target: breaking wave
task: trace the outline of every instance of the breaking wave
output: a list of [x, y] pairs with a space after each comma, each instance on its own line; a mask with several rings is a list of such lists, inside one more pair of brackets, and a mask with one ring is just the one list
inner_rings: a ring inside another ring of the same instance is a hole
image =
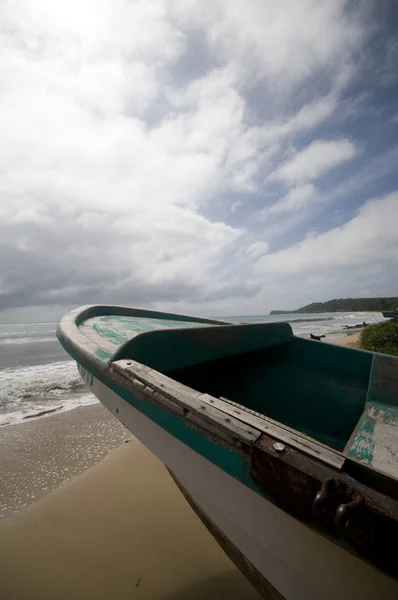
[[97, 402], [96, 398], [89, 392], [79, 376], [75, 361], [61, 361], [42, 365], [0, 370], [0, 425], [6, 425], [21, 422], [27, 418], [42, 416], [51, 412], [69, 410], [78, 406]]

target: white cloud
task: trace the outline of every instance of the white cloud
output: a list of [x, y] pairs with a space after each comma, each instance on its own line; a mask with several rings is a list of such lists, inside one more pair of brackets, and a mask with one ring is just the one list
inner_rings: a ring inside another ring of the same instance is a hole
[[332, 115], [338, 105], [338, 95], [334, 92], [326, 96], [321, 97], [311, 101], [290, 117], [282, 120], [275, 120], [271, 123], [267, 123], [260, 129], [265, 140], [277, 140], [283, 137], [290, 136], [304, 131], [313, 129]]
[[256, 265], [257, 271], [263, 273], [273, 273], [281, 275], [291, 274], [322, 273], [327, 276], [330, 271], [338, 272], [342, 269], [358, 269], [375, 267], [385, 269], [390, 262], [398, 267], [398, 238], [397, 234], [398, 212], [398, 191], [387, 196], [369, 201], [360, 209], [355, 217], [343, 225], [330, 230], [324, 233], [308, 235], [303, 241], [290, 247], [260, 258]]
[[246, 249], [246, 254], [252, 259], [256, 259], [260, 256], [264, 254], [268, 251], [269, 245], [267, 242], [262, 241], [258, 241], [249, 245]]
[[315, 186], [312, 184], [303, 184], [293, 188], [282, 198], [277, 202], [266, 209], [268, 215], [270, 213], [272, 214], [290, 212], [295, 212], [301, 209], [306, 208], [310, 205], [315, 196], [317, 191]]
[[275, 89], [296, 85], [317, 71], [334, 69], [339, 73], [344, 70], [351, 54], [365, 38], [365, 30], [361, 13], [357, 12], [355, 19], [351, 19], [345, 10], [347, 5], [344, 0], [328, 1], [303, 0], [299, 2], [288, 0], [273, 2], [237, 0], [215, 0], [210, 4], [199, 3], [194, 0], [175, 0], [176, 13], [184, 24], [192, 29], [199, 28], [204, 31], [208, 41], [219, 60], [228, 62], [244, 82], [250, 77], [271, 79]]
[[37, 0], [33, 3], [26, 0], [16, 0], [11, 3], [3, 3], [1, 10], [1, 21], [4, 31], [12, 35], [16, 42], [22, 46], [27, 42], [27, 50], [39, 59], [49, 43], [54, 46], [56, 58], [68, 58], [69, 67], [79, 70], [82, 60], [88, 57], [94, 61], [102, 61], [120, 55], [130, 56], [149, 62], [153, 61], [163, 63], [182, 51], [184, 44], [184, 37], [180, 29], [173, 26], [169, 19], [168, 3], [161, 0], [153, 0], [149, 3], [141, 2], [127, 2], [123, 0], [74, 0], [57, 6], [50, 0]]
[[294, 155], [291, 159], [285, 162], [277, 171], [274, 175], [275, 178], [292, 183], [317, 179], [331, 169], [352, 158], [356, 155], [357, 151], [355, 144], [346, 139], [338, 140], [315, 140], [308, 146]]

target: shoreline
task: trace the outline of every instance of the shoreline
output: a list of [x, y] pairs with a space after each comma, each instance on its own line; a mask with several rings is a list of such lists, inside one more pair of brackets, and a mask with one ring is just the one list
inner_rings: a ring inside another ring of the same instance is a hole
[[[330, 344], [342, 346], [347, 347], [353, 349], [360, 349], [359, 345], [361, 330], [358, 331], [346, 332], [341, 333], [341, 332], [330, 334], [325, 334], [325, 336], [321, 341], [325, 344]], [[303, 335], [297, 337], [302, 337], [303, 339], [310, 340], [309, 335]]]
[[75, 476], [99, 462], [112, 450], [117, 447], [124, 441], [132, 437], [131, 433], [99, 403], [41, 417], [24, 422], [2, 427], [0, 439], [0, 470], [2, 474], [2, 482], [0, 500], [0, 520], [28, 507]]
[[324, 340], [325, 342], [354, 349], [359, 349], [359, 344], [361, 332], [353, 332], [351, 333], [347, 333], [334, 339]]

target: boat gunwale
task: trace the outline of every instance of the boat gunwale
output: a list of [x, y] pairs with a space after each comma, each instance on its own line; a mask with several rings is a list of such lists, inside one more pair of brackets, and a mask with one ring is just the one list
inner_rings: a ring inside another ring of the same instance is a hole
[[313, 457], [339, 471], [342, 467], [346, 459], [343, 454], [297, 431], [275, 421], [264, 415], [260, 415], [242, 405], [236, 404], [240, 411], [240, 417], [236, 414], [238, 408], [234, 408], [228, 400], [221, 398], [215, 398], [208, 394], [200, 392], [132, 359], [123, 359], [111, 363], [111, 369], [119, 373], [134, 386], [137, 379], [143, 386], [143, 393], [161, 404], [163, 395], [178, 405], [191, 409], [195, 400], [199, 406], [203, 402], [219, 410], [230, 419], [234, 419], [248, 426], [253, 427], [261, 433], [265, 433], [274, 437], [275, 441], [280, 441], [288, 444], [300, 451]]
[[101, 358], [98, 355], [98, 346], [90, 337], [80, 329], [80, 325], [89, 319], [102, 316], [109, 316], [111, 315], [123, 317], [154, 318], [161, 318], [172, 321], [194, 322], [211, 325], [225, 325], [230, 324], [228, 322], [176, 314], [112, 305], [84, 305], [71, 311], [62, 317], [58, 324], [56, 333], [57, 337], [61, 344], [74, 359], [85, 367], [92, 371], [94, 366], [94, 370], [98, 374], [102, 373], [106, 367], [108, 363], [112, 361], [114, 352], [103, 352]]
[[214, 324], [223, 324], [228, 322], [218, 320], [173, 313], [128, 307], [120, 305], [111, 305], [103, 304], [101, 305], [84, 305], [72, 311], [63, 317], [62, 322], [66, 317], [71, 316], [73, 321], [78, 328], [82, 322], [92, 318], [102, 316], [141, 317], [139, 318], [160, 318], [172, 321], [181, 321]]
[[[394, 513], [398, 522], [396, 503], [398, 499], [398, 480], [380, 471], [374, 467], [366, 465], [354, 458], [331, 448], [299, 432], [254, 411], [223, 398], [215, 398], [208, 394], [200, 392], [132, 359], [122, 359], [111, 364], [108, 373], [114, 381], [129, 387], [131, 393], [140, 395], [177, 415], [186, 417], [186, 412], [192, 410], [197, 414], [203, 412], [200, 407], [204, 402], [208, 407], [208, 418], [211, 410], [216, 408], [230, 419], [232, 432], [235, 425], [243, 424], [258, 431], [259, 437], [253, 442], [241, 439], [246, 447], [256, 448], [261, 440], [267, 437], [274, 443], [280, 442], [303, 457], [309, 467], [313, 461], [329, 471], [327, 477], [340, 479], [364, 492], [368, 488], [373, 498], [372, 505], [378, 512], [390, 515]], [[215, 433], [221, 440], [224, 436], [221, 429], [214, 423], [215, 427], [209, 427], [209, 419], [199, 419], [198, 423], [204, 432], [210, 433], [213, 438]], [[282, 458], [284, 453], [273, 452]], [[240, 416], [235, 411], [239, 410]]]

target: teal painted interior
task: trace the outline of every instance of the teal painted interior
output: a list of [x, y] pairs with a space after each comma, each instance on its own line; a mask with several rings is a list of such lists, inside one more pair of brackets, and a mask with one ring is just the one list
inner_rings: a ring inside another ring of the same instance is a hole
[[[223, 396], [295, 429], [337, 450], [343, 450], [364, 408], [367, 388], [366, 375], [363, 371], [363, 361], [353, 358], [353, 371], [347, 376], [347, 365], [343, 356], [340, 362], [333, 360], [329, 366], [323, 362], [322, 347], [316, 352], [305, 347], [298, 351], [293, 342], [224, 359], [207, 362], [196, 366], [173, 370], [167, 373], [171, 377], [191, 387], [218, 397]], [[308, 345], [321, 346], [308, 341]]]
[[373, 403], [382, 402], [386, 405], [398, 409], [398, 360], [394, 357], [380, 354], [375, 356], [373, 360], [371, 377], [368, 392], [367, 400]]
[[274, 347], [292, 340], [293, 334], [290, 325], [286, 323], [280, 324], [266, 324], [234, 325], [218, 327], [167, 329], [152, 331], [133, 337], [129, 342], [120, 347], [114, 356], [114, 360], [133, 357], [137, 361], [163, 373], [175, 369], [193, 365], [269, 347]]
[[[288, 341], [280, 344], [276, 332], [267, 339], [275, 341], [275, 345], [264, 343], [265, 348], [167, 371], [168, 375], [184, 384], [217, 397], [223, 396], [295, 429], [337, 450], [343, 451], [364, 409], [373, 355], [339, 347], [288, 336], [284, 329], [284, 335]], [[226, 348], [226, 353], [231, 354], [230, 348]], [[268, 326], [264, 325], [263, 336]], [[283, 326], [275, 324], [275, 329]]]
[[[92, 330], [108, 342], [118, 347], [130, 340], [134, 340], [136, 337], [145, 332], [150, 333], [150, 332], [163, 331], [170, 333], [175, 329], [181, 328], [200, 327], [202, 324], [192, 321], [170, 320], [141, 317], [134, 318], [128, 317], [103, 316], [94, 318], [91, 325]], [[203, 326], [209, 326], [203, 322]], [[82, 329], [85, 323], [81, 324]]]

